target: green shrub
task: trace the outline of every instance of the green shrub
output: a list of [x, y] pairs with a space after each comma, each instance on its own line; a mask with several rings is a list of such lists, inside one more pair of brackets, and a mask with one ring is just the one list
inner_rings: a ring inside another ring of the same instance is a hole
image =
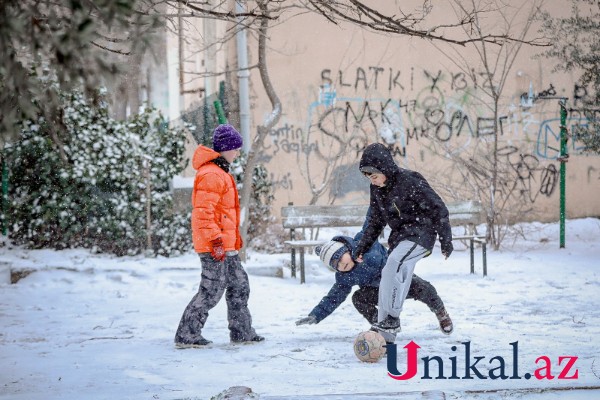
[[[250, 214], [247, 234], [249, 241], [265, 233], [268, 225], [272, 222], [271, 205], [274, 199], [271, 180], [269, 178], [267, 169], [261, 164], [257, 164], [253, 171], [251, 197], [249, 207]], [[241, 188], [245, 171], [246, 161], [246, 156], [243, 152], [232, 164], [231, 172], [235, 179], [239, 191], [241, 192]]]
[[192, 246], [188, 215], [172, 214], [172, 198], [168, 182], [184, 168], [185, 133], [183, 129], [169, 128], [160, 114], [155, 109], [147, 109], [124, 123], [110, 118], [106, 105], [92, 106], [79, 92], [63, 96], [62, 132], [58, 141], [42, 120], [22, 122], [21, 140], [4, 150], [3, 156], [9, 168], [9, 192], [8, 217], [9, 237], [17, 243], [36, 248], [50, 247], [59, 249], [79, 246], [119, 255], [136, 254], [150, 249], [154, 254], [171, 255], [189, 250]]

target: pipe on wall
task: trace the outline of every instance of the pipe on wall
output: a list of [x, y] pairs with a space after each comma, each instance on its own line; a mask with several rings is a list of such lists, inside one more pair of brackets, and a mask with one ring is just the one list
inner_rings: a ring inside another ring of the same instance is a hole
[[[243, 21], [243, 17], [238, 17], [239, 28], [236, 35], [238, 66], [238, 71], [237, 73], [239, 89], [240, 129], [243, 139], [243, 151], [248, 154], [250, 147], [250, 112], [249, 89], [249, 81], [250, 73], [248, 69], [248, 62], [247, 39], [245, 28], [241, 28]], [[236, 0], [236, 13], [241, 13], [245, 12], [245, 7], [240, 0]]]

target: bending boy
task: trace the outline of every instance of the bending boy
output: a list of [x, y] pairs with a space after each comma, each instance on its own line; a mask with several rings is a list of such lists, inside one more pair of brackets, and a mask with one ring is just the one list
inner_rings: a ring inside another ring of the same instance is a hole
[[[359, 287], [352, 296], [353, 305], [362, 316], [371, 324], [377, 323], [378, 312], [377, 308], [379, 293], [379, 285], [381, 278], [381, 272], [386, 264], [387, 258], [387, 249], [376, 240], [371, 247], [363, 256], [363, 262], [359, 264], [355, 263], [351, 256], [362, 236], [362, 231], [353, 238], [345, 236], [335, 236], [331, 241], [316, 249], [318, 254], [325, 265], [335, 272], [335, 282], [329, 291], [307, 316], [297, 321], [295, 325], [312, 324], [319, 323], [330, 315], [344, 302], [355, 286]], [[425, 303], [437, 317], [441, 331], [448, 336], [453, 330], [453, 323], [445, 308], [444, 304], [433, 285], [414, 274], [407, 297]], [[385, 335], [388, 342], [393, 340], [394, 335]]]

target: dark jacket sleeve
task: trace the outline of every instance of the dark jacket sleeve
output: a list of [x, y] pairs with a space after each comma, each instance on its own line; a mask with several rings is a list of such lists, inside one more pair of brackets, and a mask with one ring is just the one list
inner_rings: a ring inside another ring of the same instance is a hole
[[451, 226], [449, 220], [449, 212], [444, 202], [438, 194], [433, 190], [424, 177], [417, 173], [418, 178], [414, 187], [419, 192], [418, 195], [423, 200], [419, 206], [430, 216], [433, 227], [438, 234], [440, 243], [448, 243], [452, 241], [452, 235]]
[[[351, 292], [352, 288], [352, 285], [339, 283], [336, 276], [336, 282], [331, 288], [327, 295], [323, 297], [319, 304], [308, 314], [315, 317], [318, 323], [319, 322], [326, 318], [342, 304]], [[335, 273], [339, 275], [339, 272]]]
[[355, 258], [362, 254], [365, 254], [368, 249], [376, 242], [386, 224], [382, 216], [379, 208], [376, 204], [373, 192], [371, 190], [371, 199], [365, 222], [362, 229], [362, 236], [353, 254], [354, 259]]

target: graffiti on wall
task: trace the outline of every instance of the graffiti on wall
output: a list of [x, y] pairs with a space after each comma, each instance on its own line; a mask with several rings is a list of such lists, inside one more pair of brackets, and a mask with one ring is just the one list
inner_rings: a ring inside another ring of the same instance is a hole
[[[554, 160], [560, 156], [560, 118], [555, 118], [542, 121], [540, 125], [537, 142], [536, 151], [539, 156], [545, 159]], [[587, 118], [576, 118], [570, 117], [567, 122], [567, 128], [568, 132], [576, 132], [578, 126], [586, 126]], [[574, 138], [568, 141], [568, 154], [578, 154], [582, 152], [585, 146], [584, 146]]]
[[515, 179], [510, 179], [500, 183], [498, 193], [504, 198], [514, 195], [521, 204], [534, 203], [540, 195], [550, 197], [555, 191], [558, 181], [558, 171], [555, 165], [551, 163], [547, 164], [542, 164], [536, 156], [532, 154], [523, 154], [517, 146], [506, 146], [498, 149], [498, 156], [503, 159], [504, 164], [508, 165], [515, 171]]
[[[444, 145], [454, 155], [470, 151], [479, 143], [493, 142], [495, 130], [503, 146], [497, 154], [515, 171], [516, 181], [507, 182], [498, 189], [502, 195], [517, 193], [523, 202], [534, 202], [541, 196], [549, 197], [555, 193], [557, 178], [557, 167], [551, 162], [557, 158], [560, 150], [560, 122], [557, 116], [559, 108], [546, 107], [544, 114], [531, 107], [521, 107], [522, 96], [516, 96], [503, 105], [501, 114], [495, 118], [489, 106], [482, 101], [477, 91], [487, 86], [483, 74], [445, 73], [441, 70], [419, 70], [412, 68], [407, 71], [381, 66], [358, 67], [352, 72], [323, 69], [320, 75], [320, 89], [318, 99], [308, 106], [306, 122], [303, 126], [286, 123], [271, 132], [264, 148], [274, 156], [292, 156], [296, 162], [304, 163], [307, 176], [324, 172], [313, 166], [323, 163], [333, 165], [333, 169], [356, 162], [366, 145], [376, 141], [385, 143], [398, 161], [410, 157], [425, 162], [436, 155], [433, 143]], [[575, 85], [573, 90], [574, 106], [587, 104], [590, 97], [585, 88]], [[277, 188], [291, 190], [293, 185], [290, 173], [273, 176]], [[585, 124], [586, 119], [577, 108], [571, 108], [568, 124], [572, 126]], [[537, 93], [536, 97], [553, 96], [558, 92], [556, 86], [552, 83]], [[569, 142], [569, 152], [576, 155], [583, 149], [574, 136]], [[387, 93], [383, 96], [369, 96], [369, 93]], [[314, 187], [320, 183], [308, 182]]]

